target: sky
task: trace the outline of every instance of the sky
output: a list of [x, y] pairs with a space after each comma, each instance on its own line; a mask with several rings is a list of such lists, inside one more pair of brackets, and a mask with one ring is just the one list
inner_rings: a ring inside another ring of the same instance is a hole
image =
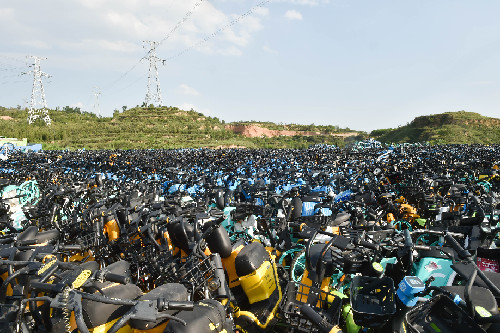
[[[33, 80], [31, 55], [42, 57], [41, 70], [51, 77], [42, 77], [48, 108], [69, 106], [111, 117], [114, 110], [142, 105], [146, 95], [151, 51], [144, 41], [155, 41], [159, 80], [163, 105], [195, 110], [227, 122], [246, 120], [325, 125], [368, 131], [405, 125], [417, 116], [464, 110], [500, 119], [500, 0], [491, 0], [239, 0], [3, 0], [0, 7], [0, 107], [29, 107]], [[152, 93], [156, 92], [156, 86], [151, 83]]]

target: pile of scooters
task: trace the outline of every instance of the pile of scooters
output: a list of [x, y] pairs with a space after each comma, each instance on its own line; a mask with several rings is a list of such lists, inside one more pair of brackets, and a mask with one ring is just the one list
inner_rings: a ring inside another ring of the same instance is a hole
[[241, 332], [500, 332], [500, 145], [461, 145], [432, 146], [410, 145], [388, 147], [363, 145], [343, 149], [320, 144], [305, 150], [195, 149], [168, 150], [15, 152], [0, 163], [0, 332], [155, 332]]

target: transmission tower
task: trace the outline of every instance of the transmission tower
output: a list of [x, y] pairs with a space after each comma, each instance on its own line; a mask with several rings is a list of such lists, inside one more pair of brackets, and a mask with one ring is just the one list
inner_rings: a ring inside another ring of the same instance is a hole
[[[146, 95], [145, 99], [144, 106], [157, 103], [160, 107], [162, 104], [161, 91], [160, 86], [157, 63], [160, 62], [165, 63], [165, 60], [160, 59], [156, 55], [156, 49], [160, 42], [148, 41], [143, 41], [143, 46], [148, 52], [145, 58], [149, 59], [149, 64], [148, 81]], [[157, 86], [155, 90], [153, 86]]]
[[101, 94], [100, 90], [96, 87], [94, 87], [94, 92], [95, 100], [93, 108], [94, 108], [94, 112], [100, 119], [101, 117], [101, 115], [99, 103], [99, 97]]
[[38, 118], [42, 118], [46, 125], [51, 125], [51, 120], [48, 112], [42, 80], [44, 76], [48, 78], [51, 77], [46, 73], [41, 71], [40, 66], [40, 61], [48, 59], [34, 56], [27, 56], [28, 59], [33, 59], [34, 63], [30, 64], [29, 67], [33, 66], [33, 70], [29, 72], [23, 74], [33, 73], [33, 84], [30, 104], [28, 114], [28, 123], [31, 124]]

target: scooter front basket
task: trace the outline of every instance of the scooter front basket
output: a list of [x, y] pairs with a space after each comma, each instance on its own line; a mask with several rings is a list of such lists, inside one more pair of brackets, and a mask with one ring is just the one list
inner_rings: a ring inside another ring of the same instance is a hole
[[485, 332], [472, 318], [449, 298], [445, 295], [437, 295], [428, 301], [410, 310], [406, 315], [405, 321], [408, 331], [413, 333], [434, 332], [449, 333], [468, 333]]

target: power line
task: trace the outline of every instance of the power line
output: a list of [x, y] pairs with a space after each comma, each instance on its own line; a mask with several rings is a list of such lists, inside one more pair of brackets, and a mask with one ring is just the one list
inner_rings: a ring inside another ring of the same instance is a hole
[[26, 83], [26, 81], [24, 80], [18, 80], [16, 81], [4, 81], [0, 82], [0, 85], [5, 85], [9, 84], [10, 85], [22, 83]]
[[16, 61], [19, 62], [23, 62], [23, 58], [25, 57], [17, 57], [9, 56], [1, 54], [0, 53], [0, 57], [3, 58]]
[[197, 7], [198, 7], [202, 4], [203, 0], [199, 0], [199, 1], [195, 3], [191, 10], [188, 11], [185, 15], [174, 27], [159, 43], [160, 44], [161, 44], [168, 39], [169, 39], [178, 28], [189, 19], [189, 17], [193, 14]]
[[[159, 79], [157, 75], [157, 68], [155, 59], [160, 60], [160, 59], [156, 57], [156, 48], [171, 37], [191, 16], [197, 8], [201, 5], [204, 0], [198, 0], [193, 6], [184, 16], [169, 32], [165, 37], [158, 42], [154, 48], [150, 47], [149, 51], [136, 63], [133, 66], [105, 88], [102, 90], [108, 91], [137, 67], [143, 60], [148, 59], [150, 64], [148, 79], [148, 86], [146, 94], [146, 99], [145, 103], [149, 103], [152, 94], [151, 91], [151, 84], [153, 81], [158, 82], [156, 92], [155, 98], [161, 105], [161, 95], [159, 85]], [[263, 7], [268, 4], [271, 0], [263, 0], [243, 14], [237, 17], [218, 29], [195, 44], [166, 59], [162, 60], [163, 65], [167, 60], [171, 60], [181, 56], [186, 53], [208, 42], [222, 32], [233, 26], [246, 17], [252, 14], [259, 8]], [[126, 87], [115, 91], [111, 94], [114, 94], [132, 85], [127, 85]], [[141, 79], [134, 81], [134, 85], [136, 83]], [[154, 55], [150, 54], [155, 51]]]
[[[194, 12], [202, 3], [205, 0], [198, 0], [193, 6], [184, 16], [169, 32], [158, 44], [159, 45], [169, 39], [189, 18]], [[145, 59], [149, 57], [149, 50], [143, 57], [128, 70], [104, 89], [106, 91], [113, 87], [116, 83], [120, 81], [131, 72]]]
[[[20, 72], [23, 72], [25, 65], [23, 67], [6, 63], [0, 63], [0, 73], [2, 81], [2, 85], [8, 83], [10, 78], [14, 78], [19, 79], [21, 76]], [[0, 55], [0, 58], [4, 58], [12, 60], [19, 61], [18, 59], [6, 56]], [[12, 83], [22, 82], [23, 81], [18, 80]]]
[[168, 61], [176, 58], [181, 56], [186, 53], [204, 44], [222, 32], [238, 23], [239, 21], [255, 12], [255, 10], [264, 6], [272, 0], [265, 0], [260, 2], [249, 10], [243, 14], [232, 20], [225, 25], [221, 27], [214, 32], [210, 35], [206, 36], [205, 38], [174, 55], [165, 59]]
[[106, 94], [106, 96], [109, 96], [114, 95], [126, 89], [127, 89], [132, 86], [145, 79], [142, 76], [132, 82], [118, 89]]

